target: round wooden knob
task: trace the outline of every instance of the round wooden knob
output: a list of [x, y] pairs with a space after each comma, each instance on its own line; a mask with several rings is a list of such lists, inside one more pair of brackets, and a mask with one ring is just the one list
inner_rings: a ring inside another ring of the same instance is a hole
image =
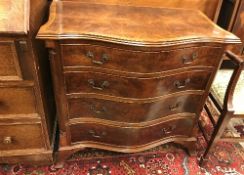
[[12, 138], [8, 136], [9, 137], [4, 137], [3, 142], [3, 144], [11, 144], [12, 142]]

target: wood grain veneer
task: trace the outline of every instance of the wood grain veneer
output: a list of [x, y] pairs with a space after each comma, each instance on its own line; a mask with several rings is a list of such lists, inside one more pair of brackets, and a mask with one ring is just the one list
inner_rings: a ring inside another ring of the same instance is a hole
[[197, 121], [204, 104], [214, 77], [222, 58], [222, 54], [227, 46], [240, 44], [240, 40], [232, 34], [220, 28], [199, 11], [178, 9], [126, 6], [86, 3], [78, 1], [54, 1], [51, 6], [49, 20], [39, 31], [37, 38], [46, 41], [46, 45], [49, 50], [57, 110], [59, 118], [60, 135], [60, 146], [58, 154], [58, 160], [64, 160], [78, 150], [89, 147], [128, 153], [142, 151], [167, 142], [176, 142], [186, 147], [190, 154], [194, 154], [198, 126]]
[[223, 0], [172, 0], [168, 1], [162, 0], [116, 0], [64, 0], [67, 1], [75, 1], [92, 3], [118, 5], [140, 6], [151, 7], [156, 7], [173, 8], [177, 8], [192, 9], [199, 10], [206, 14], [209, 18], [215, 21], [218, 19], [219, 11], [221, 7], [222, 3]]
[[55, 108], [52, 91], [49, 67], [48, 54], [43, 42], [35, 40], [35, 36], [41, 25], [45, 20], [48, 8], [48, 0], [2, 0], [0, 3], [0, 163], [42, 164], [48, 164], [53, 162], [54, 134], [56, 133], [55, 118]]

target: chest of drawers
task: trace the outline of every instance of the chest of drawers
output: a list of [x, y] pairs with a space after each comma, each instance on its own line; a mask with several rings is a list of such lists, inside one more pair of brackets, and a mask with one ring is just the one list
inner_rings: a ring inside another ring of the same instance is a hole
[[12, 163], [45, 164], [53, 162], [53, 151], [55, 127], [55, 111], [54, 98], [52, 94], [48, 57], [48, 52], [45, 48], [44, 42], [35, 40], [35, 36], [40, 26], [44, 21], [48, 7], [48, 0], [21, 0], [17, 1], [11, 0], [1, 0], [0, 5], [0, 163]]
[[57, 106], [60, 131], [60, 139], [59, 158], [64, 159], [73, 153], [83, 148], [90, 147], [128, 153], [142, 151], [164, 143], [171, 142], [179, 143], [186, 147], [190, 153], [194, 153], [194, 146], [196, 141], [197, 121], [208, 93], [211, 84], [221, 60], [221, 56], [227, 45], [240, 43], [239, 39], [233, 35], [219, 28], [200, 12], [188, 10], [108, 5], [62, 1], [52, 2], [49, 20], [40, 30], [37, 37], [46, 41], [46, 45], [49, 49], [53, 81]]

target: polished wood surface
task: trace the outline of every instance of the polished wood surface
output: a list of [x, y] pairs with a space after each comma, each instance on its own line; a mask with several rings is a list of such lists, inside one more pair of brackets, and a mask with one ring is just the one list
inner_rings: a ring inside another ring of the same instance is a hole
[[169, 94], [179, 92], [179, 91], [196, 90], [204, 91], [209, 79], [211, 72], [203, 71], [190, 71], [188, 72], [184, 72], [172, 75], [162, 76], [163, 77], [143, 78], [125, 77], [95, 72], [72, 72], [64, 73], [64, 76], [67, 88], [67, 94], [93, 94], [95, 93], [101, 95], [120, 97], [127, 98], [136, 98], [141, 99], [158, 97]]
[[209, 40], [213, 42], [221, 42], [228, 43], [239, 42], [238, 38], [232, 34], [223, 30], [215, 25], [205, 15], [200, 12], [191, 10], [170, 9], [162, 8], [150, 8], [126, 6], [113, 6], [74, 2], [58, 1], [54, 1], [51, 6], [49, 21], [43, 26], [41, 28], [38, 34], [38, 38], [61, 39], [86, 39], [108, 41], [116, 43], [131, 44], [141, 46], [166, 46], [178, 43], [180, 39], [182, 43], [199, 42], [208, 42]]
[[12, 150], [17, 149], [15, 150], [28, 149], [34, 149], [38, 148], [40, 149], [44, 147], [44, 144], [41, 126], [40, 124], [28, 124], [30, 125], [24, 124], [19, 124], [17, 125], [0, 125], [1, 128], [0, 133], [0, 147], [1, 151], [4, 150]]
[[95, 142], [104, 143], [110, 145], [115, 145], [119, 147], [134, 146], [139, 146], [149, 144], [154, 141], [162, 139], [172, 138], [179, 137], [189, 137], [191, 134], [193, 123], [192, 118], [178, 119], [163, 122], [152, 126], [142, 127], [130, 127], [112, 126], [100, 124], [92, 123], [80, 123], [70, 126], [71, 132], [71, 142], [73, 143], [82, 142], [80, 143], [91, 142]]
[[181, 143], [190, 153], [194, 153], [194, 148], [198, 131], [197, 121], [201, 111], [225, 49], [229, 44], [239, 44], [240, 40], [234, 35], [219, 28], [199, 11], [161, 8], [122, 6], [65, 1], [52, 2], [49, 20], [39, 31], [36, 38], [46, 40], [46, 45], [49, 49], [51, 68], [58, 114], [59, 118], [60, 137], [58, 159], [64, 160], [75, 152], [88, 147], [128, 153], [142, 151], [169, 142]]
[[4, 117], [8, 117], [8, 115], [15, 114], [10, 117], [14, 117], [19, 114], [23, 114], [21, 115], [24, 116], [30, 114], [34, 115], [33, 114], [37, 113], [36, 104], [36, 100], [34, 95], [34, 89], [29, 87], [11, 87], [7, 86], [9, 87], [0, 87], [0, 118]]
[[78, 98], [70, 99], [68, 103], [69, 107], [69, 111], [68, 114], [70, 119], [80, 118], [85, 120], [87, 118], [97, 119], [101, 119], [120, 122], [135, 123], [150, 121], [161, 118], [162, 117], [179, 113], [196, 113], [198, 104], [201, 99], [201, 95], [190, 94], [192, 93], [186, 94], [183, 95], [179, 94], [170, 96], [162, 99], [151, 102], [147, 100], [139, 102], [136, 101], [131, 103], [125, 102], [119, 102], [108, 100], [101, 99], [97, 98]]
[[2, 0], [0, 3], [0, 163], [42, 164], [47, 164], [53, 162], [53, 151], [55, 128], [55, 110], [52, 92], [49, 68], [48, 53], [43, 42], [35, 40], [35, 36], [40, 26], [44, 21], [48, 8], [48, 0], [21, 0], [17, 1], [11, 0]]
[[3, 80], [6, 79], [18, 80], [22, 79], [22, 76], [21, 71], [19, 65], [19, 61], [17, 57], [16, 47], [14, 41], [8, 40], [10, 41], [1, 41], [0, 44], [0, 50], [2, 50], [2, 52], [0, 54], [0, 80], [3, 79]]
[[13, 0], [1, 0], [0, 3], [0, 33], [4, 33], [13, 34], [13, 33], [20, 34], [27, 34], [29, 27], [29, 16], [28, 12], [30, 5], [30, 1], [28, 0], [17, 0], [19, 1]]
[[67, 0], [70, 1], [76, 1], [94, 3], [99, 3], [115, 5], [124, 5], [135, 6], [154, 7], [158, 7], [177, 8], [192, 9], [199, 10], [206, 14], [211, 20], [217, 19], [219, 12], [219, 10], [222, 4], [222, 0], [171, 0], [167, 1], [163, 0], [117, 0]]
[[[110, 47], [106, 47], [99, 45], [84, 45], [86, 44], [74, 45], [62, 44], [61, 47], [63, 63], [66, 68], [79, 67], [95, 67], [100, 70], [105, 69], [111, 70], [144, 73], [149, 73], [158, 72], [170, 69], [174, 69], [199, 65], [206, 66], [214, 66], [218, 60], [212, 58], [222, 53], [219, 48], [209, 47], [194, 47], [176, 50], [167, 51], [161, 52], [145, 52], [129, 50], [123, 50], [118, 48]], [[148, 58], [153, 58], [153, 62], [151, 59]]]

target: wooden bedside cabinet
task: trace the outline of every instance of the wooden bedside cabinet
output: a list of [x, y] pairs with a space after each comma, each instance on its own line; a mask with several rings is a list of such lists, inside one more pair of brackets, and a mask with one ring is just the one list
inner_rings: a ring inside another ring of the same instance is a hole
[[49, 21], [40, 29], [37, 38], [45, 40], [50, 53], [52, 75], [54, 85], [60, 131], [60, 138], [59, 159], [63, 160], [82, 148], [90, 147], [126, 153], [142, 151], [169, 142], [181, 143], [190, 153], [194, 153], [196, 139], [198, 127], [197, 122], [214, 77], [221, 61], [222, 55], [227, 45], [234, 44], [240, 44], [240, 40], [232, 34], [218, 27], [199, 11], [174, 9], [125, 6], [109, 5], [64, 1], [54, 1], [51, 6]]
[[43, 42], [35, 40], [35, 36], [40, 26], [44, 21], [48, 7], [48, 0], [21, 0], [17, 1], [11, 0], [2, 0], [0, 3], [0, 163], [37, 163], [44, 164], [53, 162], [53, 147], [55, 135], [55, 107], [49, 68], [48, 53]]

